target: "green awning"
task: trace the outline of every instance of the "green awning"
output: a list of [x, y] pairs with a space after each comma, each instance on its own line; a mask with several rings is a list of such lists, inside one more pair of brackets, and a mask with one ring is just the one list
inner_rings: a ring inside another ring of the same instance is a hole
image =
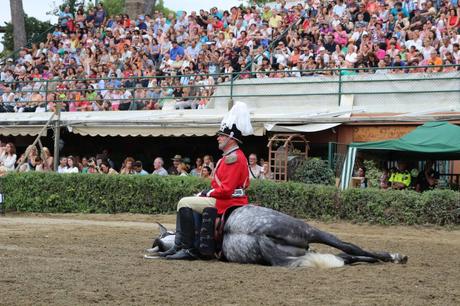
[[414, 130], [398, 139], [382, 141], [361, 143], [353, 143], [349, 146], [362, 150], [367, 150], [368, 153], [373, 153], [378, 154], [382, 157], [384, 156], [389, 159], [404, 159], [409, 158], [413, 159], [417, 158], [422, 159], [428, 158], [443, 159], [460, 159], [460, 127], [456, 125], [445, 122], [428, 122], [423, 125], [418, 127]]
[[428, 122], [409, 133], [398, 139], [382, 141], [361, 143], [350, 143], [347, 155], [345, 159], [341, 176], [341, 189], [347, 189], [349, 186], [355, 162], [356, 156], [358, 150], [367, 154], [372, 154], [381, 159], [390, 160], [424, 160], [428, 159], [447, 160], [460, 160], [460, 127], [456, 125], [441, 121], [439, 122]]

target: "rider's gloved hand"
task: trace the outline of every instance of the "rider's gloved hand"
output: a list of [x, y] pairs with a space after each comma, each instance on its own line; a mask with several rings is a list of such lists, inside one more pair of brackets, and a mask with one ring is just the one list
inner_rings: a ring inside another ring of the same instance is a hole
[[211, 190], [208, 189], [206, 189], [202, 191], [197, 195], [200, 197], [207, 197], [207, 193]]

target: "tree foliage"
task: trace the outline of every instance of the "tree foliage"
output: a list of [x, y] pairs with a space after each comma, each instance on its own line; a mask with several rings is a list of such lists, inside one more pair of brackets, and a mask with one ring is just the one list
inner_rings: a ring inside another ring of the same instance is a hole
[[[52, 24], [48, 21], [41, 21], [33, 17], [30, 17], [25, 14], [25, 25], [27, 41], [28, 43], [39, 42], [43, 41], [46, 37], [46, 33], [52, 28]], [[13, 26], [11, 22], [6, 22], [6, 30], [2, 42], [4, 46], [4, 55], [8, 52], [12, 52], [14, 49]]]
[[[59, 5], [54, 2], [54, 8], [47, 14], [58, 16], [60, 11], [63, 11], [66, 6], [69, 6], [71, 12], [74, 16], [76, 11], [80, 5], [85, 4], [84, 9], [87, 10], [91, 8], [95, 7], [96, 4], [96, 0], [83, 1], [81, 0], [64, 0]], [[99, 0], [97, 3], [103, 3], [104, 8], [109, 16], [121, 14], [124, 12], [125, 0]]]
[[242, 3], [242, 5], [255, 6], [262, 6], [268, 3], [274, 2], [274, 0], [240, 0]]
[[174, 14], [176, 13], [172, 10], [168, 8], [164, 5], [164, 0], [158, 0], [155, 5], [153, 9], [154, 12], [157, 11], [162, 13], [164, 15], [162, 16], [167, 16], [170, 14]]
[[124, 11], [125, 4], [125, 0], [106, 0], [102, 1], [99, 2], [102, 2], [107, 13], [110, 16], [122, 14]]
[[334, 185], [334, 174], [325, 161], [318, 158], [310, 158], [301, 164], [296, 170], [294, 174], [293, 180], [296, 181], [308, 184], [315, 184]]

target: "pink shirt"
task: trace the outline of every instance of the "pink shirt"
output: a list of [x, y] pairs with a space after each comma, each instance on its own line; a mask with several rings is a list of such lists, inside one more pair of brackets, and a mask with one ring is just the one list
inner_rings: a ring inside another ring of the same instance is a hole
[[77, 110], [75, 102], [70, 102], [69, 105], [69, 112], [76, 112]]
[[337, 44], [341, 45], [345, 45], [348, 41], [348, 36], [346, 32], [344, 31], [340, 32], [334, 32], [334, 40]]
[[384, 59], [384, 58], [386, 54], [385, 50], [381, 49], [379, 49], [376, 53], [377, 58], [380, 60]]

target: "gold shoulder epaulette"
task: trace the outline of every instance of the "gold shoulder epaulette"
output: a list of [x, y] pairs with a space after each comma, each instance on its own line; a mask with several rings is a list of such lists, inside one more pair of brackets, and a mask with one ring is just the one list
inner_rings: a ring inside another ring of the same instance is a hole
[[225, 157], [225, 163], [228, 164], [232, 164], [236, 162], [238, 158], [237, 154], [236, 153], [233, 153], [229, 154], [229, 155]]

